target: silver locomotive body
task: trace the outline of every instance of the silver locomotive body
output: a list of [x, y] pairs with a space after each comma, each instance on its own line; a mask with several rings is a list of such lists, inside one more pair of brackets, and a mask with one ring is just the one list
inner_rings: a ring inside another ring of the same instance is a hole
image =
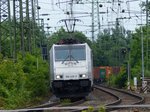
[[88, 95], [91, 92], [93, 83], [92, 66], [92, 55], [90, 47], [85, 43], [81, 44], [66, 44], [58, 45], [54, 44], [51, 49], [50, 52], [50, 70], [51, 88], [53, 92], [56, 96], [61, 98], [68, 97], [84, 97]]

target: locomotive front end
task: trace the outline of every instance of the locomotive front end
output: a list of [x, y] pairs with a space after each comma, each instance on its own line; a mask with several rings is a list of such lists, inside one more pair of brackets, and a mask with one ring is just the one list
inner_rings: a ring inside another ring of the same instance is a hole
[[92, 84], [93, 84], [92, 79], [92, 69], [91, 52], [87, 44], [72, 44], [70, 45], [53, 45], [53, 52], [51, 56], [52, 58], [53, 56], [53, 63], [51, 63], [51, 72], [52, 77], [51, 78], [51, 84], [53, 92], [56, 96], [61, 98], [62, 97], [84, 97], [88, 95], [91, 90]]

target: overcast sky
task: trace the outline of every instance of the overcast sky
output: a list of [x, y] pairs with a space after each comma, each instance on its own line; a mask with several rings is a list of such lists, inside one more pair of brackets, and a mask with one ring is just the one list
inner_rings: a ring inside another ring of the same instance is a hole
[[[100, 0], [101, 2], [102, 6], [99, 10], [101, 14], [100, 15], [101, 30], [105, 29], [103, 28], [114, 27], [111, 25], [115, 24], [115, 21], [117, 17], [119, 18], [123, 18], [125, 17], [127, 19], [120, 19], [120, 24], [124, 26], [125, 28], [129, 30], [134, 31], [137, 26], [138, 28], [138, 24], [141, 24], [141, 16], [140, 11], [141, 13], [141, 9], [139, 6], [141, 0], [121, 0], [124, 2], [119, 2], [112, 3], [108, 3], [108, 1], [114, 1], [112, 0], [103, 0], [104, 1], [103, 3], [102, 0]], [[69, 9], [69, 4], [64, 2], [71, 0], [39, 0], [39, 6], [41, 7], [40, 11], [40, 15], [41, 14], [47, 13], [51, 15], [44, 17], [42, 18], [45, 18], [45, 22], [49, 24], [52, 28], [51, 31], [56, 31], [61, 27], [58, 27], [64, 25], [64, 23], [59, 23], [60, 20], [63, 19], [67, 18], [66, 14], [64, 13]], [[73, 8], [74, 13], [74, 17], [77, 17], [82, 21], [77, 23], [75, 30], [77, 30], [81, 31], [86, 34], [86, 35], [91, 36], [91, 28], [90, 26], [92, 22], [91, 23], [91, 18], [90, 13], [91, 15], [92, 10], [90, 2], [92, 0], [77, 0], [79, 1], [83, 1], [84, 4], [75, 4]], [[142, 19], [142, 23], [145, 23], [145, 14], [143, 14]], [[123, 13], [121, 13], [122, 10], [126, 11]], [[49, 22], [48, 20], [47, 22], [47, 18], [50, 18]], [[132, 17], [129, 19], [127, 18]], [[61, 2], [60, 4], [58, 3]], [[109, 27], [108, 25], [109, 23]]]
[[[101, 24], [100, 30], [103, 31], [104, 28], [109, 28], [114, 27], [114, 25], [117, 17], [118, 18], [127, 18], [125, 19], [119, 19], [120, 21], [120, 25], [124, 26], [127, 30], [135, 31], [135, 28], [139, 27], [139, 24], [145, 24], [145, 15], [144, 13], [141, 17], [141, 9], [138, 5], [142, 2], [140, 1], [147, 1], [145, 0], [121, 0], [121, 2], [114, 2], [114, 3], [111, 1], [119, 1], [117, 0], [98, 0], [100, 1], [99, 6], [101, 3], [102, 7], [99, 7], [100, 24]], [[42, 8], [39, 10], [40, 16], [40, 18], [44, 18], [45, 25], [46, 24], [47, 24], [51, 27], [50, 31], [55, 32], [59, 30], [60, 26], [64, 26], [66, 24], [58, 22], [62, 19], [66, 19], [68, 18], [66, 14], [66, 12], [70, 10], [70, 5], [65, 1], [71, 1], [69, 0], [39, 0], [39, 6]], [[73, 8], [74, 16], [75, 17], [81, 20], [81, 22], [77, 22], [76, 24], [75, 30], [81, 31], [89, 37], [91, 37], [91, 30], [92, 18], [91, 14], [92, 10], [91, 3], [92, 0], [77, 0], [75, 1], [79, 1], [80, 4], [74, 4]], [[42, 16], [42, 14], [50, 14], [47, 16]], [[123, 11], [124, 9], [124, 13], [120, 13]], [[51, 20], [47, 20], [48, 17]], [[142, 20], [141, 22], [141, 18], [142, 16]], [[95, 1], [97, 0], [93, 0]]]

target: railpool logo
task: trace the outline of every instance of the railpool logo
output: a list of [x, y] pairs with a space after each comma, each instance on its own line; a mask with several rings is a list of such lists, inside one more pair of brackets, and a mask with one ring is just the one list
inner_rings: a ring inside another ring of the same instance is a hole
[[72, 66], [76, 65], [76, 62], [68, 61], [70, 62], [65, 62], [65, 65], [69, 67], [74, 67]]

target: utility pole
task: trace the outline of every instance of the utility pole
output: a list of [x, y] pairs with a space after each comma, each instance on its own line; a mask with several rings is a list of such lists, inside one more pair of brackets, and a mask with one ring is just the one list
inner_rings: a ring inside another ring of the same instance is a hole
[[41, 40], [40, 31], [40, 24], [39, 11], [41, 8], [39, 5], [39, 4], [38, 0], [35, 0], [35, 8], [36, 6], [35, 11], [35, 20], [36, 20], [38, 24], [36, 25], [38, 25], [38, 29], [35, 30], [39, 30], [38, 32], [38, 36], [35, 37], [35, 43], [37, 43], [37, 37], [40, 41], [38, 44], [40, 45], [40, 49], [41, 47]]
[[142, 54], [141, 58], [142, 64], [141, 68], [142, 74], [142, 87], [144, 87], [144, 52], [143, 39], [143, 34], [142, 21], [143, 17], [142, 19], [142, 6], [141, 9], [141, 29], [140, 27], [141, 31], [141, 56]]
[[92, 41], [94, 41], [94, 31], [95, 33], [94, 29], [95, 25], [94, 27], [94, 14], [95, 16], [94, 11], [94, 7], [95, 3], [93, 2], [96, 0], [92, 0], [92, 31], [91, 29], [92, 35]]
[[35, 17], [38, 22], [38, 25], [40, 25], [39, 15], [39, 11], [41, 8], [39, 5], [39, 4], [38, 0], [35, 0], [36, 11], [34, 12], [36, 12]]
[[149, 21], [150, 23], [150, 13], [149, 15], [150, 12], [148, 8], [148, 0], [146, 0], [146, 29], [147, 33], [146, 40], [146, 60], [147, 58], [146, 65], [146, 70], [149, 70], [149, 66], [150, 56], [150, 42], [149, 37], [148, 28], [150, 24]]
[[131, 76], [130, 72], [131, 68], [130, 64], [131, 56], [131, 49], [132, 37], [132, 33], [130, 31], [129, 35], [130, 37], [128, 51], [127, 49], [128, 53], [128, 88], [130, 91], [130, 80]]
[[[24, 37], [25, 35], [26, 39], [24, 39], [24, 47], [25, 51], [29, 51], [31, 54], [33, 50], [34, 47], [35, 49], [35, 37], [34, 39], [35, 32], [34, 34], [35, 30], [34, 31], [35, 27], [35, 16], [37, 7], [36, 4], [36, 0], [22, 0], [23, 2], [23, 12], [21, 13], [24, 13], [23, 18], [25, 18], [25, 21], [23, 21], [23, 28], [26, 29], [26, 32], [24, 32]], [[32, 42], [33, 44], [34, 45], [32, 49]], [[34, 40], [33, 43], [31, 40], [33, 39]]]
[[[11, 34], [10, 0], [0, 0], [0, 53], [2, 53], [2, 51], [4, 51], [5, 50], [5, 54], [4, 55], [6, 54], [9, 54], [8, 57], [12, 57], [12, 35]], [[7, 38], [9, 38], [10, 44], [9, 44], [9, 47], [8, 46], [7, 47], [5, 45], [7, 45], [5, 40], [8, 40]], [[6, 28], [2, 27], [2, 24], [4, 23], [10, 27], [5, 27]], [[9, 49], [9, 50], [5, 50], [5, 49]], [[10, 51], [6, 53], [6, 51]], [[4, 43], [2, 44], [2, 43]]]
[[8, 19], [10, 26], [9, 30], [10, 42], [10, 56], [12, 59], [13, 55], [13, 51], [12, 38], [12, 23], [11, 19], [10, 6], [10, 0], [6, 0], [8, 1]]
[[[120, 26], [119, 19], [120, 18], [116, 18], [116, 25], [115, 29], [116, 27], [115, 40], [115, 54], [116, 64], [114, 65], [119, 66], [120, 66], [120, 61], [118, 57], [119, 57], [120, 53], [117, 48], [118, 48], [118, 43], [119, 45], [118, 40], [120, 38], [119, 35], [120, 35], [119, 24]], [[118, 38], [118, 37], [119, 37], [119, 38]]]
[[15, 62], [17, 61], [17, 55], [16, 42], [17, 35], [16, 32], [16, 0], [13, 0], [13, 19], [14, 23], [13, 21], [14, 31], [14, 53], [13, 57]]
[[27, 28], [26, 26], [27, 34], [26, 33], [27, 37], [27, 49], [31, 54], [31, 32], [30, 27], [31, 29], [30, 20], [29, 7], [29, 1], [31, 0], [26, 0], [26, 24]]
[[45, 38], [44, 25], [44, 19], [41, 19], [41, 25], [40, 25], [42, 32], [41, 42], [41, 46], [44, 45], [44, 39], [45, 41], [44, 37]]
[[[34, 12], [31, 11], [35, 9], [33, 9], [34, 0], [20, 0], [19, 3], [19, 17], [20, 27], [19, 25], [20, 33], [20, 44], [21, 42], [20, 47], [20, 49], [22, 53], [23, 58], [25, 55], [25, 51], [29, 51], [31, 54], [31, 39], [33, 36], [32, 37], [33, 31], [33, 25], [35, 24], [33, 20], [32, 18], [34, 13]], [[31, 23], [31, 19], [33, 22], [34, 23]], [[26, 29], [26, 33], [25, 31], [24, 29]], [[27, 39], [24, 38], [26, 37]], [[25, 21], [24, 19], [25, 17]], [[35, 18], [34, 19], [35, 21]]]
[[[148, 14], [149, 16], [148, 11], [148, 0], [146, 0], [146, 59], [148, 60]], [[148, 67], [148, 62], [147, 60], [146, 63], [146, 70]]]
[[97, 1], [97, 15], [98, 27], [98, 35], [100, 35], [100, 18], [99, 7], [100, 7], [99, 4], [98, 0]]
[[100, 4], [99, 0], [92, 0], [92, 32], [91, 30], [92, 34], [92, 40], [93, 42], [96, 36], [97, 38], [98, 34], [100, 34], [100, 17], [99, 13], [100, 15], [99, 8], [99, 2]]
[[33, 53], [35, 53], [36, 46], [36, 42], [35, 31], [35, 23], [36, 25], [35, 20], [35, 11], [36, 11], [35, 7], [36, 9], [35, 0], [31, 0], [32, 12], [32, 20], [31, 27], [32, 25], [32, 30], [31, 34], [33, 39]]
[[0, 0], [0, 53], [2, 53], [2, 26], [1, 25], [2, 21], [1, 16], [2, 18], [2, 12], [1, 14], [2, 8], [2, 2]]
[[141, 57], [142, 61], [142, 81], [144, 84], [144, 52], [143, 39], [143, 29], [141, 25], [141, 49], [142, 59]]
[[25, 50], [24, 39], [24, 29], [23, 16], [23, 7], [22, 0], [20, 0], [19, 4], [20, 8], [20, 30], [21, 44], [21, 49], [22, 55], [24, 58], [25, 54]]
[[[13, 0], [13, 26], [14, 32], [13, 30], [14, 36], [13, 34], [14, 39], [13, 50], [13, 56], [15, 61], [17, 61], [17, 52], [20, 51], [22, 52], [22, 56], [24, 56], [25, 52], [24, 36], [24, 20], [23, 22], [24, 14], [24, 6], [23, 8], [24, 4], [24, 1], [22, 0]], [[19, 40], [20, 44], [20, 48], [17, 47], [17, 40]]]

